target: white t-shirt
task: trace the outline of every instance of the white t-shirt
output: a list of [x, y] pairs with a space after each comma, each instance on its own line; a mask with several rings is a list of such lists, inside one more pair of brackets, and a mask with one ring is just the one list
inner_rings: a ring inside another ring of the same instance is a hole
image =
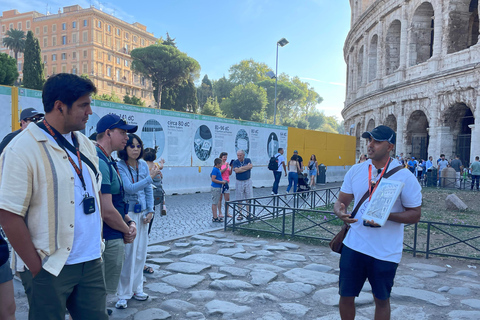
[[[387, 220], [384, 226], [377, 228], [367, 227], [363, 225], [362, 215], [368, 205], [369, 199], [367, 198], [359, 209], [355, 217], [358, 221], [352, 224], [350, 229], [343, 243], [350, 248], [380, 260], [388, 261], [399, 263], [401, 259], [403, 247], [403, 242], [404, 224]], [[403, 212], [407, 208], [413, 208], [421, 206], [422, 198], [421, 187], [415, 176], [408, 170], [403, 169], [392, 175], [389, 179], [403, 182], [405, 185], [400, 195], [394, 205], [391, 212]], [[370, 159], [362, 163], [354, 165], [346, 174], [341, 188], [341, 192], [354, 195], [355, 206], [361, 199], [368, 189], [368, 176], [369, 166], [372, 165], [372, 177], [375, 169]], [[392, 161], [387, 171], [389, 171], [399, 165], [398, 161]]]
[[278, 155], [278, 167], [277, 171], [281, 172], [283, 170], [283, 166], [282, 163], [285, 163], [286, 166], [286, 161], [284, 156], [282, 154], [278, 153], [274, 156], [277, 157]]

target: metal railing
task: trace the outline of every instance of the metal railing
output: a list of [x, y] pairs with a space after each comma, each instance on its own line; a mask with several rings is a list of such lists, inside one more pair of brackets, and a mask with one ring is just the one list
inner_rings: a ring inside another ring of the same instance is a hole
[[[330, 209], [338, 197], [341, 188], [336, 187], [283, 195], [275, 195], [257, 198], [246, 199], [242, 201], [230, 201], [225, 203], [225, 212], [231, 214], [231, 218], [225, 218], [224, 230], [243, 230], [253, 232], [276, 234], [282, 236], [300, 237], [326, 241], [330, 241], [340, 229], [343, 223]], [[420, 221], [415, 224], [405, 225], [404, 238], [404, 251], [413, 253], [413, 257], [423, 253], [427, 259], [432, 255], [476, 260], [480, 260], [480, 226], [424, 221]]]

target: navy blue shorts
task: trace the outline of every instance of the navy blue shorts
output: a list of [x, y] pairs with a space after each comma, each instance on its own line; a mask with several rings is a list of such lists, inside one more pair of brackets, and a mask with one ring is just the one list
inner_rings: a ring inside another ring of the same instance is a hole
[[356, 251], [344, 246], [342, 250], [340, 261], [339, 292], [340, 296], [350, 297], [359, 295], [366, 279], [368, 279], [375, 297], [380, 300], [389, 300], [392, 287], [394, 283], [394, 279], [398, 265], [397, 263], [386, 261], [376, 259], [372, 257]]
[[10, 267], [10, 261], [7, 261], [4, 265], [0, 266], [0, 284], [3, 283], [7, 282], [13, 279], [13, 276], [12, 271]]

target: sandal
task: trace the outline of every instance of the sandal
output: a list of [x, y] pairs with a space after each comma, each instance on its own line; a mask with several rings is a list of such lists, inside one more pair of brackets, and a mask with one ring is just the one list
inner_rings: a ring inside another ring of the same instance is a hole
[[212, 222], [221, 222], [224, 220], [217, 218], [219, 217], [215, 218], [212, 218]]
[[149, 266], [145, 266], [143, 270], [143, 273], [148, 274], [153, 274], [154, 272], [153, 268]]

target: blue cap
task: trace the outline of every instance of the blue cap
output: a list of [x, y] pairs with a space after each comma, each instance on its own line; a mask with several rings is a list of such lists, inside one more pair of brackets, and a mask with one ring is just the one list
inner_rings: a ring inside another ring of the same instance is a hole
[[133, 133], [137, 131], [138, 127], [133, 125], [128, 125], [125, 120], [121, 119], [118, 115], [113, 114], [109, 114], [104, 116], [98, 121], [96, 129], [97, 133], [97, 134], [105, 132], [108, 129], [112, 130], [116, 128], [122, 129], [127, 131], [129, 133]]
[[381, 125], [371, 130], [373, 131], [367, 131], [362, 134], [362, 138], [371, 138], [377, 141], [387, 141], [392, 144], [395, 144], [396, 140], [396, 135], [394, 131], [390, 128], [386, 126], [382, 125]]

